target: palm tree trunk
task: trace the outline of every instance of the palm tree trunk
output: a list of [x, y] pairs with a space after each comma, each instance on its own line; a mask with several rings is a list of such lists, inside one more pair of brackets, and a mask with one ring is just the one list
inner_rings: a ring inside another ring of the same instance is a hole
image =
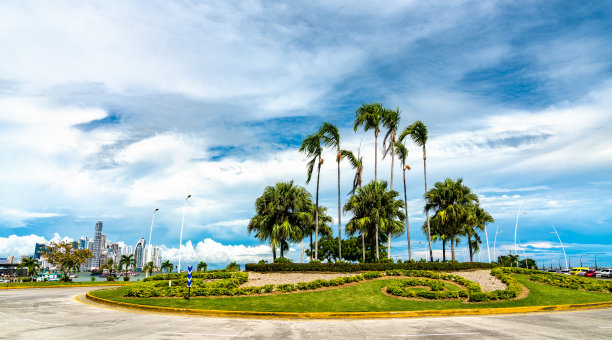
[[[426, 213], [427, 222], [428, 240], [429, 245], [430, 261], [433, 261], [433, 253], [431, 245], [432, 245], [431, 239], [430, 222], [429, 214], [429, 210], [427, 210]], [[423, 149], [424, 171], [424, 178], [425, 190], [425, 194], [427, 194], [427, 185], [426, 164], [426, 151], [425, 144], [423, 144]], [[428, 199], [426, 197], [426, 203], [428, 203]], [[454, 250], [453, 252], [453, 261], [454, 259]]]
[[341, 208], [340, 187], [340, 164], [341, 156], [339, 147], [338, 146], [337, 160], [337, 164], [338, 186], [338, 224], [339, 232], [338, 236], [339, 246], [339, 260], [342, 260], [342, 256], [341, 235]]
[[281, 240], [280, 245], [280, 257], [283, 258], [284, 256], [283, 245]]
[[273, 260], [277, 259], [276, 258], [276, 247], [274, 246], [272, 246]]
[[442, 252], [443, 256], [443, 262], [447, 261], [446, 260], [445, 253], [445, 248], [446, 240], [444, 239], [442, 239], [443, 253]]
[[455, 242], [454, 240], [455, 236], [453, 235], [451, 235], [451, 240], [450, 238], [451, 246], [451, 251], [452, 257], [452, 261], [455, 261]]
[[311, 232], [310, 234], [310, 261], [314, 260], [313, 259], [313, 237]]
[[403, 162], [403, 174], [404, 194], [405, 211], [406, 219], [406, 228], [408, 247], [408, 259], [411, 260], [411, 245], [410, 238], [409, 223], [409, 219], [407, 205], [406, 181], [405, 176], [405, 165]]
[[377, 138], [378, 132], [376, 127], [375, 132], [375, 181], [377, 181]]
[[363, 233], [361, 233], [362, 245], [362, 263], [365, 263], [365, 238]]
[[469, 233], [467, 234], [468, 240], [468, 245], [470, 258], [470, 262], [473, 262], [473, 252], [471, 242], [471, 237]]
[[321, 159], [319, 156], [319, 160], [317, 170], [317, 179], [316, 194], [315, 215], [315, 260], [318, 260], [318, 230], [319, 232], [318, 223], [318, 209], [319, 189], [320, 171], [321, 163]]

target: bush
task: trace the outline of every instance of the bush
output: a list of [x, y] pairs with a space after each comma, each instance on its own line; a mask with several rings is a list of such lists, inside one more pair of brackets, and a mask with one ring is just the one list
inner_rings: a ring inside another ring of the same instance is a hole
[[92, 282], [93, 282], [97, 279], [93, 276], [92, 275], [90, 279], [91, 281]]
[[33, 281], [32, 277], [22, 277], [21, 280], [21, 282], [31, 282]]
[[263, 272], [290, 272], [294, 271], [305, 272], [313, 271], [326, 272], [357, 272], [368, 271], [403, 270], [423, 270], [446, 271], [477, 269], [485, 269], [494, 268], [495, 264], [481, 263], [438, 262], [378, 263], [347, 263], [343, 262], [329, 263], [322, 263], [313, 260], [309, 263], [296, 263], [246, 264], [244, 268], [248, 271]]
[[112, 276], [108, 276], [107, 275], [106, 280], [110, 282], [114, 282], [115, 280], [116, 279]]
[[123, 279], [123, 281], [129, 281], [130, 279], [130, 277], [128, 276], [124, 276]]
[[267, 264], [268, 262], [267, 261], [262, 259], [263, 260], [261, 260], [257, 263], [260, 265]]
[[240, 265], [235, 262], [237, 261], [235, 261], [231, 263], [225, 268], [228, 271], [240, 271]]
[[282, 284], [276, 286], [276, 290], [282, 292], [291, 292], [297, 290], [297, 288], [295, 284]]
[[275, 259], [274, 258], [274, 263], [292, 263], [292, 260], [289, 259], [284, 257], [280, 257]]

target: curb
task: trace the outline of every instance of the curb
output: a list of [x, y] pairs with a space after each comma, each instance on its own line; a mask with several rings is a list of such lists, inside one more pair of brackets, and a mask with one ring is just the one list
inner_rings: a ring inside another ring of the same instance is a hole
[[441, 310], [403, 311], [379, 312], [307, 312], [303, 313], [297, 312], [268, 312], [246, 311], [208, 310], [143, 305], [114, 301], [94, 296], [87, 292], [86, 298], [95, 302], [112, 306], [154, 312], [183, 314], [216, 317], [259, 318], [304, 319], [364, 319], [387, 318], [412, 318], [431, 317], [487, 315], [544, 312], [578, 310], [612, 307], [612, 301], [596, 303], [543, 306], [514, 307], [500, 308], [465, 309]]

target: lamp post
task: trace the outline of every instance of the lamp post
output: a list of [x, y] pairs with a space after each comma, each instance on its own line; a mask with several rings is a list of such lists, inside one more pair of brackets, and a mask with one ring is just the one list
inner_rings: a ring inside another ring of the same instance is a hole
[[[155, 213], [160, 209], [157, 208], [153, 210], [152, 219], [150, 230], [150, 233], [148, 242], [147, 247], [148, 245], [147, 258], [147, 263], [151, 261], [152, 261], [152, 247], [151, 243], [152, 229], [153, 229]], [[146, 277], [148, 277], [148, 272], [146, 272]]]
[[582, 268], [582, 257], [587, 255], [585, 254], [583, 254], [579, 256], [580, 260], [580, 265]]
[[[529, 269], [528, 266], [527, 259], [524, 248], [520, 242], [519, 240], [519, 247], [520, 245], [522, 252], [523, 250], [523, 254], [525, 258], [525, 268], [528, 269]], [[552, 267], [552, 264], [551, 265]], [[518, 268], [518, 265], [517, 266]]]
[[502, 231], [498, 231], [498, 226], [499, 228], [498, 224], [496, 227], [496, 231], [494, 239], [494, 260], [497, 261], [496, 252], [496, 239], [498, 234], [502, 233]]
[[[489, 265], [491, 263], [491, 259], [489, 245], [487, 230], [486, 225], [485, 226], [485, 234], [487, 247], [488, 261]], [[479, 254], [480, 256], [480, 253]]]
[[178, 269], [178, 273], [180, 273], [181, 265], [182, 245], [182, 238], [184, 222], [185, 213], [187, 202], [187, 200], [191, 197], [190, 193], [185, 199], [185, 202], [183, 210], [181, 228], [180, 234], [179, 249], [179, 254]]
[[564, 248], [563, 244], [557, 231], [554, 225], [552, 225], [554, 232], [552, 233], [556, 234], [560, 242], [563, 252], [565, 259], [565, 263], [566, 267], [568, 267], [568, 263], [566, 254]]
[[569, 256], [568, 259], [569, 263], [568, 261], [569, 265], [570, 270], [571, 268], [571, 259], [572, 257], [575, 258], [579, 257], [577, 256]]
[[[522, 203], [521, 201], [521, 203], [518, 210], [516, 219], [515, 230], [514, 241], [515, 255], [517, 255], [517, 232], [519, 215], [521, 214], [520, 209], [521, 209]], [[526, 212], [523, 212], [522, 214], [526, 214]]]
[[595, 255], [594, 253], [595, 263], [595, 270], [599, 269], [597, 267], [597, 262], [596, 258], [597, 260], [597, 255], [606, 254], [604, 253], [596, 253]]

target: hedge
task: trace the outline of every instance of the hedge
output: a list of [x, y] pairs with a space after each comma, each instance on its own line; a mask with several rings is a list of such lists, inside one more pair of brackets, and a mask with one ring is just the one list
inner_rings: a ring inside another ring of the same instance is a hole
[[[225, 271], [208, 271], [206, 272], [192, 272], [192, 279], [220, 279], [231, 278], [238, 274], [247, 275], [244, 273]], [[187, 279], [187, 272], [182, 273], [175, 273], [159, 274], [151, 276], [147, 278], [143, 279], [143, 282], [151, 281], [164, 280], [172, 280]]]
[[496, 264], [482, 263], [476, 262], [472, 263], [446, 262], [427, 262], [405, 263], [348, 263], [344, 262], [336, 263], [312, 263], [282, 263], [260, 264], [251, 263], [245, 265], [246, 271], [261, 272], [307, 272], [311, 271], [326, 272], [352, 272], [375, 271], [398, 270], [422, 270], [449, 271], [475, 269], [487, 269], [494, 268]]

